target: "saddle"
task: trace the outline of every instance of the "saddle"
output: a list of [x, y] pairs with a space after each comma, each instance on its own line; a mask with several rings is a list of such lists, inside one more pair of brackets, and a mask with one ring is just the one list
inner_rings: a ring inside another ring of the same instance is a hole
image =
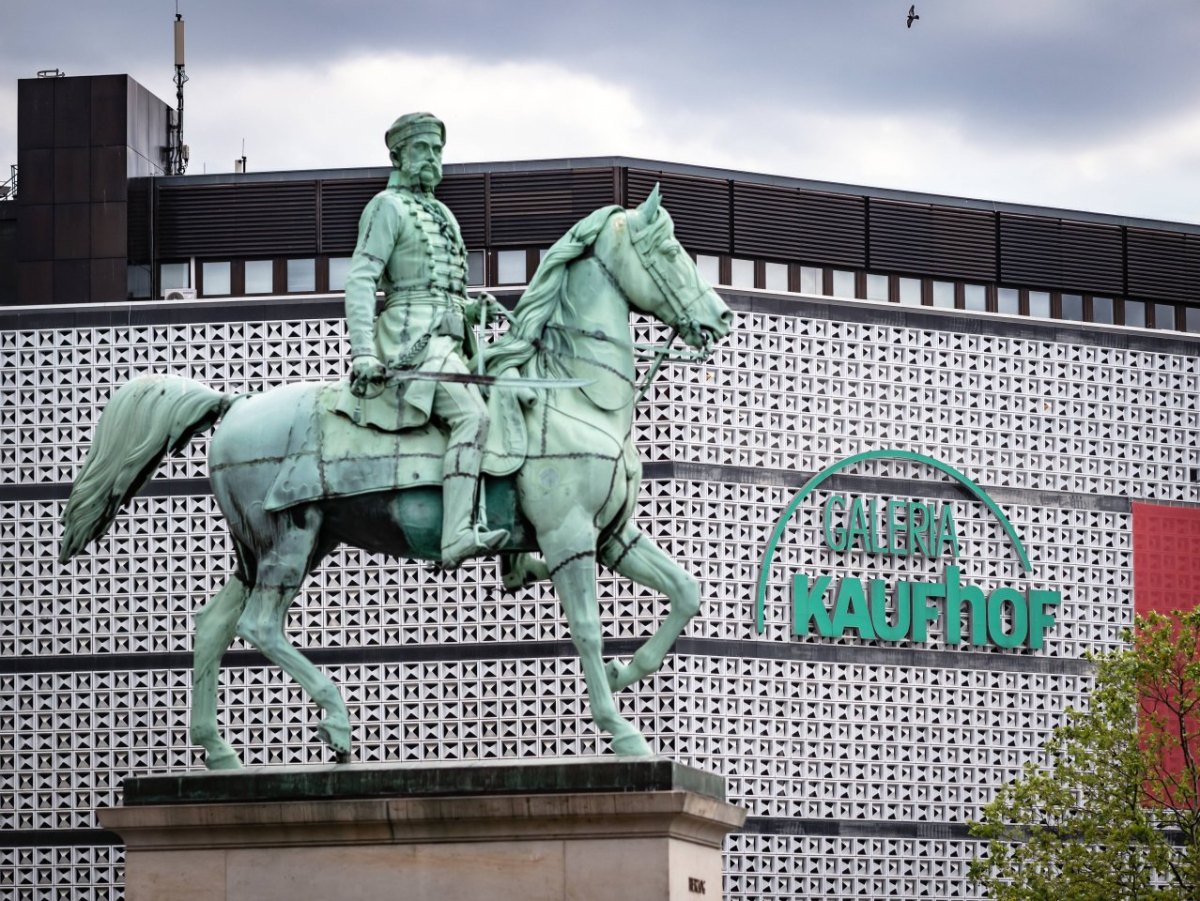
[[[315, 500], [441, 484], [448, 434], [432, 421], [408, 429], [388, 430], [357, 424], [341, 412], [350, 394], [348, 380], [331, 383], [316, 383], [300, 395], [280, 470], [265, 499], [264, 510], [277, 511]], [[497, 477], [513, 474], [524, 462], [528, 441], [524, 415], [513, 391], [493, 390], [487, 399], [491, 423], [481, 470], [482, 474]]]

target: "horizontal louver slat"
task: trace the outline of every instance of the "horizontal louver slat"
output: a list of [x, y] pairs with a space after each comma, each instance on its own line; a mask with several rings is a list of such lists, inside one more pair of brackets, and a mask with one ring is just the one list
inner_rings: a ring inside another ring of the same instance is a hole
[[1059, 287], [1062, 265], [1059, 220], [1000, 213], [1000, 281], [1009, 284], [1034, 286], [1050, 289]]
[[728, 181], [645, 170], [629, 169], [626, 176], [626, 192], [625, 205], [631, 208], [646, 200], [655, 184], [659, 184], [663, 205], [671, 215], [675, 228], [675, 234], [684, 247], [693, 252], [727, 253], [731, 250], [730, 219], [730, 198]]
[[1000, 221], [1001, 279], [1007, 283], [1045, 289], [1119, 294], [1123, 289], [1123, 270], [1121, 227], [1043, 217], [1025, 216], [1001, 213]]
[[1065, 290], [1101, 293], [1119, 294], [1124, 290], [1123, 279], [1124, 272], [1121, 230], [1119, 226], [1112, 226], [1068, 220], [1061, 222], [1061, 249], [1062, 269], [1060, 287]]
[[326, 180], [321, 183], [321, 251], [328, 255], [347, 255], [352, 253], [357, 241], [358, 224], [363, 210], [372, 197], [386, 186], [386, 178], [354, 179]]
[[614, 203], [615, 188], [612, 168], [584, 170], [563, 170], [528, 173], [494, 173], [490, 179], [491, 245], [497, 247], [528, 247], [552, 244], [581, 219], [596, 209]]
[[166, 186], [160, 189], [158, 202], [159, 236], [158, 257], [165, 258], [176, 256], [266, 256], [313, 255], [316, 251], [316, 182], [258, 183], [188, 187]]
[[931, 212], [933, 247], [930, 275], [993, 282], [996, 277], [996, 219], [994, 213], [975, 210], [961, 210], [933, 205]]
[[1129, 228], [1127, 232], [1128, 274], [1128, 292], [1132, 297], [1155, 300], [1177, 301], [1200, 300], [1197, 283], [1200, 278], [1200, 240], [1177, 233]]
[[864, 197], [849, 197], [761, 185], [734, 183], [734, 252], [744, 256], [779, 257], [798, 261], [857, 267], [865, 266], [866, 201]]
[[897, 203], [870, 199], [869, 204], [869, 238], [870, 254], [869, 267], [875, 271], [904, 273], [909, 272], [924, 274], [930, 268], [934, 253], [933, 249], [934, 239], [932, 215], [927, 205]]
[[438, 187], [436, 195], [452, 212], [459, 224], [464, 243], [470, 249], [483, 249], [486, 242], [486, 180], [484, 174], [447, 176]]

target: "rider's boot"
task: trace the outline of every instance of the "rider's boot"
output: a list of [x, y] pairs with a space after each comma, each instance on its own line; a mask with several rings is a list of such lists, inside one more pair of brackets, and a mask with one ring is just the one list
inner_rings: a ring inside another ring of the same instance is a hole
[[448, 473], [443, 482], [443, 523], [441, 549], [442, 567], [448, 570], [455, 569], [467, 558], [496, 550], [509, 538], [507, 530], [487, 530], [485, 524], [475, 522], [476, 494], [478, 487], [482, 453], [477, 447], [459, 447], [454, 455], [456, 464], [454, 471]]

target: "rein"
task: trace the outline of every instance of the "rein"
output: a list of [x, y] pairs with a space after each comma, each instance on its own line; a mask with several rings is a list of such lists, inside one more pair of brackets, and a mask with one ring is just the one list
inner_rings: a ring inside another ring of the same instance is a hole
[[[558, 323], [547, 323], [546, 328], [583, 337], [610, 343], [630, 351], [636, 361], [653, 361], [640, 385], [635, 388], [634, 405], [641, 402], [665, 360], [689, 362], [700, 362], [708, 359], [712, 353], [711, 349], [699, 351], [687, 349], [679, 350], [672, 347], [679, 334], [679, 325], [673, 325], [667, 341], [659, 344], [629, 343], [608, 334], [600, 330], [590, 330]], [[680, 320], [690, 321], [686, 314], [697, 298], [692, 298], [686, 303], [679, 301], [638, 246], [636, 241], [630, 239], [643, 266], [651, 275], [660, 291]], [[594, 248], [590, 247], [580, 258], [594, 260], [612, 288], [618, 293], [630, 309], [638, 309], [603, 260], [594, 253]], [[598, 361], [589, 361], [599, 366]]]

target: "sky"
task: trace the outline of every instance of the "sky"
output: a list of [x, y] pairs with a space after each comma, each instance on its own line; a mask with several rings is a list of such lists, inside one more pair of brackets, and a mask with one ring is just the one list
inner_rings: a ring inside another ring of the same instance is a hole
[[1192, 223], [1200, 217], [1200, 0], [916, 0], [917, 22], [905, 27], [910, 0], [606, 0], [602, 3], [450, 0], [4, 0], [0, 6], [0, 182], [16, 160], [16, 81], [54, 67], [72, 75], [127, 73], [174, 106], [172, 25], [177, 7], [187, 27], [184, 141], [191, 147], [190, 173], [230, 172], [244, 148], [249, 171], [388, 165], [382, 134], [396, 115], [424, 108], [447, 122], [446, 163], [617, 155], [843, 183]]

